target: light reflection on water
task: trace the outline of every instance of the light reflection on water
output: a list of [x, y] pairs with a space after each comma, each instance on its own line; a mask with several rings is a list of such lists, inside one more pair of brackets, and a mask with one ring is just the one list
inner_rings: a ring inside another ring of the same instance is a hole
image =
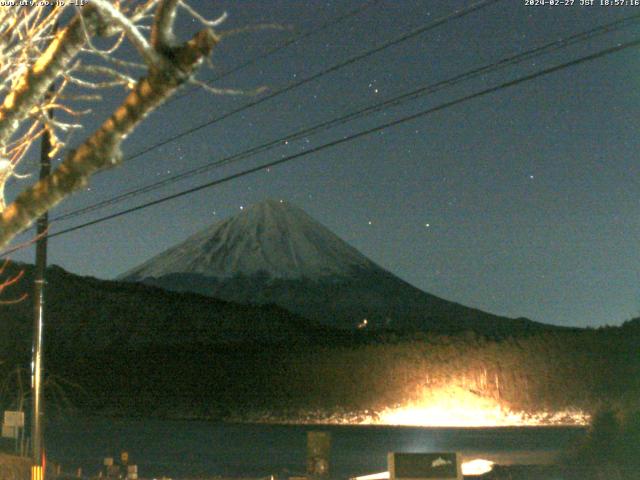
[[391, 427], [385, 426], [337, 426], [242, 424], [223, 424], [200, 421], [176, 421], [129, 419], [76, 418], [55, 421], [48, 425], [46, 443], [49, 459], [62, 463], [67, 472], [81, 466], [85, 474], [95, 474], [99, 469], [105, 456], [117, 457], [120, 451], [129, 451], [131, 462], [139, 465], [139, 475], [144, 478], [166, 476], [177, 478], [186, 477], [224, 475], [237, 476], [264, 476], [274, 473], [302, 473], [305, 467], [306, 455], [306, 432], [312, 430], [324, 430], [332, 433], [331, 471], [334, 477], [341, 478], [386, 470], [386, 454], [391, 451], [416, 452], [434, 451], [545, 452], [562, 450], [584, 434], [584, 429], [579, 427], [440, 428]]

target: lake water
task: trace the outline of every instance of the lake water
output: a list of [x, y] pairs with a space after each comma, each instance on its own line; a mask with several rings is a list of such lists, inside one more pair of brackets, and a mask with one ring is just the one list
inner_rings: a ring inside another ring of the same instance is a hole
[[64, 471], [72, 471], [81, 466], [85, 474], [95, 474], [100, 468], [103, 458], [109, 456], [118, 457], [121, 450], [129, 452], [130, 462], [138, 465], [140, 477], [149, 478], [163, 476], [178, 478], [202, 476], [267, 476], [271, 473], [304, 473], [306, 458], [306, 432], [313, 430], [330, 431], [332, 436], [330, 467], [333, 478], [343, 478], [386, 470], [386, 454], [390, 451], [416, 452], [435, 451], [541, 452], [560, 451], [583, 435], [585, 429], [570, 427], [464, 428], [424, 428], [365, 426], [306, 426], [246, 424], [224, 424], [200, 421], [183, 421], [89, 418], [76, 418], [56, 421], [47, 426], [46, 445], [49, 459], [63, 464]]

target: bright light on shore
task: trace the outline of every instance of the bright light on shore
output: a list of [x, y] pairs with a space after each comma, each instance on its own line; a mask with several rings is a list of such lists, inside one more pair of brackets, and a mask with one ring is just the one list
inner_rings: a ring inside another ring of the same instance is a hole
[[482, 475], [489, 472], [493, 469], [494, 462], [488, 460], [480, 459], [475, 459], [470, 461], [462, 463], [461, 470], [463, 475]]
[[429, 392], [422, 401], [409, 403], [396, 407], [389, 407], [378, 413], [376, 418], [362, 422], [388, 425], [438, 427], [484, 427], [507, 426], [564, 425], [584, 425], [588, 423], [588, 415], [581, 411], [541, 412], [533, 415], [522, 412], [514, 412], [502, 406], [494, 399], [480, 397], [460, 387], [452, 387]]
[[459, 386], [450, 386], [442, 389], [426, 389], [419, 399], [388, 407], [378, 411], [343, 413], [326, 416], [323, 412], [315, 411], [308, 412], [295, 419], [288, 417], [258, 416], [251, 419], [255, 422], [313, 424], [362, 425], [414, 426], [419, 427], [500, 427], [527, 426], [582, 426], [590, 424], [590, 415], [580, 410], [548, 411], [525, 412], [512, 410], [492, 398], [485, 398]]

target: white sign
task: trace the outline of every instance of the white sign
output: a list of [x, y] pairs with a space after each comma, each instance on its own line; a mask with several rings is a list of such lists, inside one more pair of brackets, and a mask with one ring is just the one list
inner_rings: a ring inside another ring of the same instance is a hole
[[25, 420], [25, 416], [23, 411], [4, 411], [4, 425], [15, 427], [24, 427]]

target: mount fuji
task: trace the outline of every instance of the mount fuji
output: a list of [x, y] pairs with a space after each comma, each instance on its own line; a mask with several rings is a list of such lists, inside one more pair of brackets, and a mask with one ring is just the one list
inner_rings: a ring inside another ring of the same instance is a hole
[[168, 290], [194, 292], [242, 304], [274, 304], [307, 318], [330, 326], [347, 329], [365, 326], [369, 329], [453, 332], [471, 329], [480, 333], [503, 334], [517, 330], [536, 330], [549, 327], [526, 319], [509, 319], [464, 306], [421, 291], [374, 263], [300, 209], [287, 202], [268, 200], [246, 209], [241, 213], [209, 227], [120, 276], [121, 280], [151, 284]]

